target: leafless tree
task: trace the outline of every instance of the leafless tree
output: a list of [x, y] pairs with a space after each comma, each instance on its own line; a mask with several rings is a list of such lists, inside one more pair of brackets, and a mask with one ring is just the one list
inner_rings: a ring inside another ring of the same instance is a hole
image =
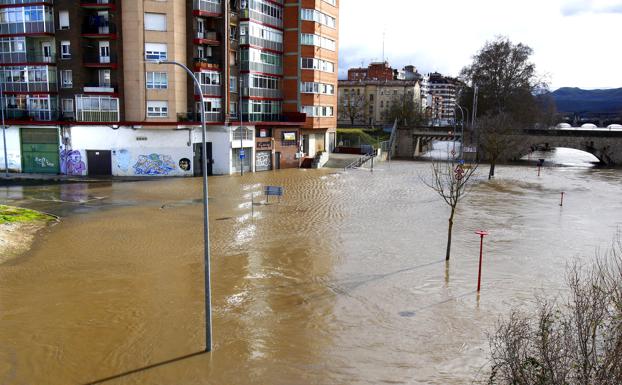
[[598, 258], [594, 266], [586, 267], [575, 263], [568, 269], [567, 280], [569, 294], [563, 302], [538, 298], [536, 314], [523, 314], [514, 310], [507, 319], [502, 320], [490, 340], [491, 354], [491, 369], [487, 384], [556, 385], [607, 385], [622, 384], [622, 244], [619, 240], [614, 243], [611, 253]]
[[450, 206], [451, 210], [448, 222], [448, 228], [446, 254], [446, 261], [450, 260], [450, 254], [454, 219], [458, 205], [464, 196], [468, 193], [470, 184], [474, 175], [476, 176], [477, 164], [471, 164], [466, 166], [455, 159], [445, 161], [432, 161], [432, 176], [431, 181], [423, 179], [423, 183], [435, 191], [436, 191], [446, 204]]
[[518, 144], [517, 142], [518, 138], [514, 133], [516, 127], [516, 123], [507, 113], [500, 113], [492, 115], [487, 115], [481, 118], [478, 123], [480, 150], [480, 155], [487, 160], [490, 164], [488, 179], [492, 179], [495, 174], [495, 167], [498, 162], [503, 160], [508, 151]]
[[353, 125], [357, 122], [364, 122], [365, 114], [367, 103], [364, 95], [354, 93], [352, 89], [350, 92], [346, 92], [341, 96], [340, 105], [339, 111], [343, 118], [349, 120], [351, 125]]

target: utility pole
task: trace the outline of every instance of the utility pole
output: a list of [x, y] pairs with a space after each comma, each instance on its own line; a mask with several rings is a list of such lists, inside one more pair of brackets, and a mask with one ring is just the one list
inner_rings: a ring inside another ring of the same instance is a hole
[[[243, 124], [242, 103], [243, 81], [243, 80], [241, 73], [239, 77], [240, 85], [240, 90], [239, 97], [240, 109], [239, 107], [240, 113], [240, 126], [239, 130], [240, 136], [240, 150], [239, 154], [240, 166], [240, 175], [243, 176], [243, 161], [245, 154], [244, 155], [243, 142], [243, 138], [242, 134], [243, 130]], [[249, 76], [249, 82], [250, 80], [250, 74]], [[250, 110], [249, 108], [249, 112], [250, 114]]]

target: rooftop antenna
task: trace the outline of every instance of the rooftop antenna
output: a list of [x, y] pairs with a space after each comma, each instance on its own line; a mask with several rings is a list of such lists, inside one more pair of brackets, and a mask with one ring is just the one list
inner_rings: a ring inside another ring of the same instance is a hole
[[386, 30], [387, 29], [383, 30], [382, 48], [382, 61], [384, 62], [386, 61], [385, 52], [385, 38]]

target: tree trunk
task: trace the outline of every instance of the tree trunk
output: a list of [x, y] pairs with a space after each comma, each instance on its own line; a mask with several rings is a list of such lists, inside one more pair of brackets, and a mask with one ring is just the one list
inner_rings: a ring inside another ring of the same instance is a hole
[[488, 179], [490, 180], [491, 179], [494, 177], [495, 169], [495, 163], [493, 162], [491, 162], [490, 167]]
[[451, 248], [452, 238], [453, 220], [455, 212], [455, 207], [452, 207], [451, 214], [448, 223], [448, 233], [447, 242], [446, 257], [446, 261], [449, 261], [450, 257], [450, 252]]

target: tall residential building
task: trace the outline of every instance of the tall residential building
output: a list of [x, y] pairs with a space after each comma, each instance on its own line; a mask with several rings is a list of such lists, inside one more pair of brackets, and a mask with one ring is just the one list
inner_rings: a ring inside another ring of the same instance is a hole
[[424, 76], [422, 84], [422, 98], [426, 99], [426, 103], [427, 109], [426, 113], [430, 120], [430, 124], [438, 126], [450, 126], [454, 124], [456, 117], [456, 93], [459, 83], [457, 79], [444, 76], [437, 72]]
[[[37, 0], [0, 0], [0, 80], [4, 96], [1, 102], [7, 121], [10, 168], [24, 172], [125, 175], [199, 175], [204, 158], [210, 173], [229, 174], [240, 170], [255, 171], [301, 166], [304, 160], [334, 146], [337, 108], [336, 95], [337, 78], [338, 0]], [[189, 67], [200, 81], [203, 101], [184, 69], [168, 64], [157, 64], [158, 60], [176, 61]], [[208, 123], [207, 154], [201, 154], [200, 104], [205, 106], [205, 119]]]

